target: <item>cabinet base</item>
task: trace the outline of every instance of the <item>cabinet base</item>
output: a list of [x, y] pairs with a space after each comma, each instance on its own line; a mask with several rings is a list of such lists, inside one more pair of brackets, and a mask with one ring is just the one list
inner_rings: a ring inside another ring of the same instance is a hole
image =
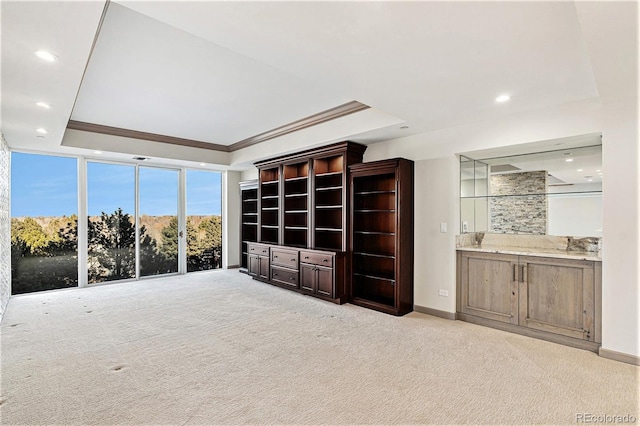
[[548, 333], [498, 321], [487, 319], [459, 312], [456, 313], [457, 319], [463, 321], [472, 323], [522, 335], [547, 341], [598, 353], [601, 343], [586, 341], [565, 336]]
[[316, 293], [312, 293], [302, 290], [294, 288], [292, 286], [273, 281], [268, 280], [253, 276], [251, 277], [255, 280], [258, 281], [291, 291], [304, 295], [331, 302], [340, 305], [346, 303], [347, 299], [346, 295], [336, 298], [327, 297]]
[[381, 303], [377, 303], [368, 299], [356, 298], [355, 297], [349, 302], [355, 305], [363, 307], [396, 316], [403, 316], [414, 310], [408, 306], [402, 306], [399, 308]]

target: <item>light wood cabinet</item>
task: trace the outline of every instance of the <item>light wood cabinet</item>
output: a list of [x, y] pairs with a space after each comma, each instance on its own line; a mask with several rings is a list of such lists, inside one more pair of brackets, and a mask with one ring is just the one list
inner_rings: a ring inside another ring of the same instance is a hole
[[519, 289], [520, 294], [519, 303], [519, 324], [529, 328], [589, 341], [595, 341], [596, 334], [595, 329], [595, 273], [594, 262], [560, 259], [519, 256]]
[[519, 319], [518, 312], [518, 293], [519, 289], [515, 274], [517, 266], [517, 257], [506, 255], [495, 254], [469, 255], [463, 252], [461, 266], [461, 289], [460, 294], [461, 300], [460, 311], [464, 313], [507, 323], [518, 324]]
[[596, 350], [601, 342], [601, 262], [558, 258], [458, 251], [458, 288], [457, 311], [460, 319], [491, 326], [582, 348]]

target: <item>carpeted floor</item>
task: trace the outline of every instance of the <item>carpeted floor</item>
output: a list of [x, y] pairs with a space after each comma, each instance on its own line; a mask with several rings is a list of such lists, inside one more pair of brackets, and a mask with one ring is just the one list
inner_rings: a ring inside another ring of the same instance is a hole
[[2, 424], [120, 425], [125, 424], [382, 424], [576, 424], [579, 415], [639, 416], [639, 367], [604, 359], [593, 353], [457, 321], [450, 321], [417, 313], [398, 318], [350, 305], [335, 305], [251, 280], [246, 275], [230, 270], [22, 296], [11, 298], [1, 326], [2, 366], [0, 411]]

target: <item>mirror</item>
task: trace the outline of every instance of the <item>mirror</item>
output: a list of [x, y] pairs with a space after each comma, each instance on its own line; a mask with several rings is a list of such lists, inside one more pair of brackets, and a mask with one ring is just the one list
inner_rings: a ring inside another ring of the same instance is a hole
[[[512, 147], [502, 150], [491, 150], [492, 157], [485, 157], [486, 152], [460, 154], [460, 180], [461, 232], [487, 232], [494, 233], [594, 237], [602, 237], [602, 152], [599, 134], [562, 140], [546, 141], [538, 145], [528, 143], [529, 152], [523, 152], [523, 145], [516, 148], [522, 152], [513, 155], [509, 151]], [[575, 146], [580, 142], [594, 143], [586, 146]]]

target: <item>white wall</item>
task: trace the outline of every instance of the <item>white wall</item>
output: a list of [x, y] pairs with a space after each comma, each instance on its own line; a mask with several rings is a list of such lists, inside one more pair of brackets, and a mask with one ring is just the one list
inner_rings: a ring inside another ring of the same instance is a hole
[[3, 318], [4, 311], [10, 297], [11, 291], [11, 259], [10, 255], [11, 249], [10, 203], [10, 155], [9, 148], [2, 134], [0, 132], [0, 320]]
[[223, 254], [222, 267], [227, 268], [238, 267], [240, 263], [240, 203], [240, 192], [239, 183], [241, 179], [241, 173], [236, 171], [225, 171], [223, 174], [222, 187], [223, 185], [223, 212], [222, 217], [223, 237]]
[[608, 104], [604, 110], [603, 143], [603, 224], [603, 345], [604, 349], [640, 356], [640, 276], [639, 272], [640, 258], [640, 226], [639, 222], [640, 204], [640, 178], [639, 174], [640, 154], [638, 147], [638, 111], [636, 103], [630, 104]]
[[[415, 258], [414, 277], [414, 304], [420, 306], [448, 312], [455, 312], [456, 303], [456, 265], [451, 253], [455, 251], [455, 235], [459, 233], [459, 214], [458, 177], [459, 165], [456, 157], [450, 156], [445, 158], [417, 161], [415, 165], [415, 197], [414, 254]], [[448, 233], [440, 233], [441, 222], [447, 223]], [[439, 296], [439, 289], [448, 291], [449, 297]]]
[[[639, 186], [638, 167], [640, 163], [638, 150], [637, 111], [635, 104], [601, 104], [597, 99], [506, 116], [502, 119], [456, 127], [370, 145], [365, 154], [366, 161], [402, 156], [416, 161], [416, 242], [414, 255], [416, 260], [414, 295], [416, 305], [455, 313], [455, 276], [453, 266], [455, 262], [454, 229], [449, 228], [449, 234], [441, 235], [437, 232], [442, 221], [456, 224], [459, 205], [457, 200], [458, 182], [455, 153], [484, 149], [599, 132], [603, 134], [604, 212], [603, 255], [603, 349], [640, 357], [639, 338], [640, 331], [639, 310], [640, 301], [638, 267], [640, 256], [638, 245], [640, 239], [639, 218]], [[449, 300], [444, 301], [437, 293], [438, 288], [449, 288]]]

